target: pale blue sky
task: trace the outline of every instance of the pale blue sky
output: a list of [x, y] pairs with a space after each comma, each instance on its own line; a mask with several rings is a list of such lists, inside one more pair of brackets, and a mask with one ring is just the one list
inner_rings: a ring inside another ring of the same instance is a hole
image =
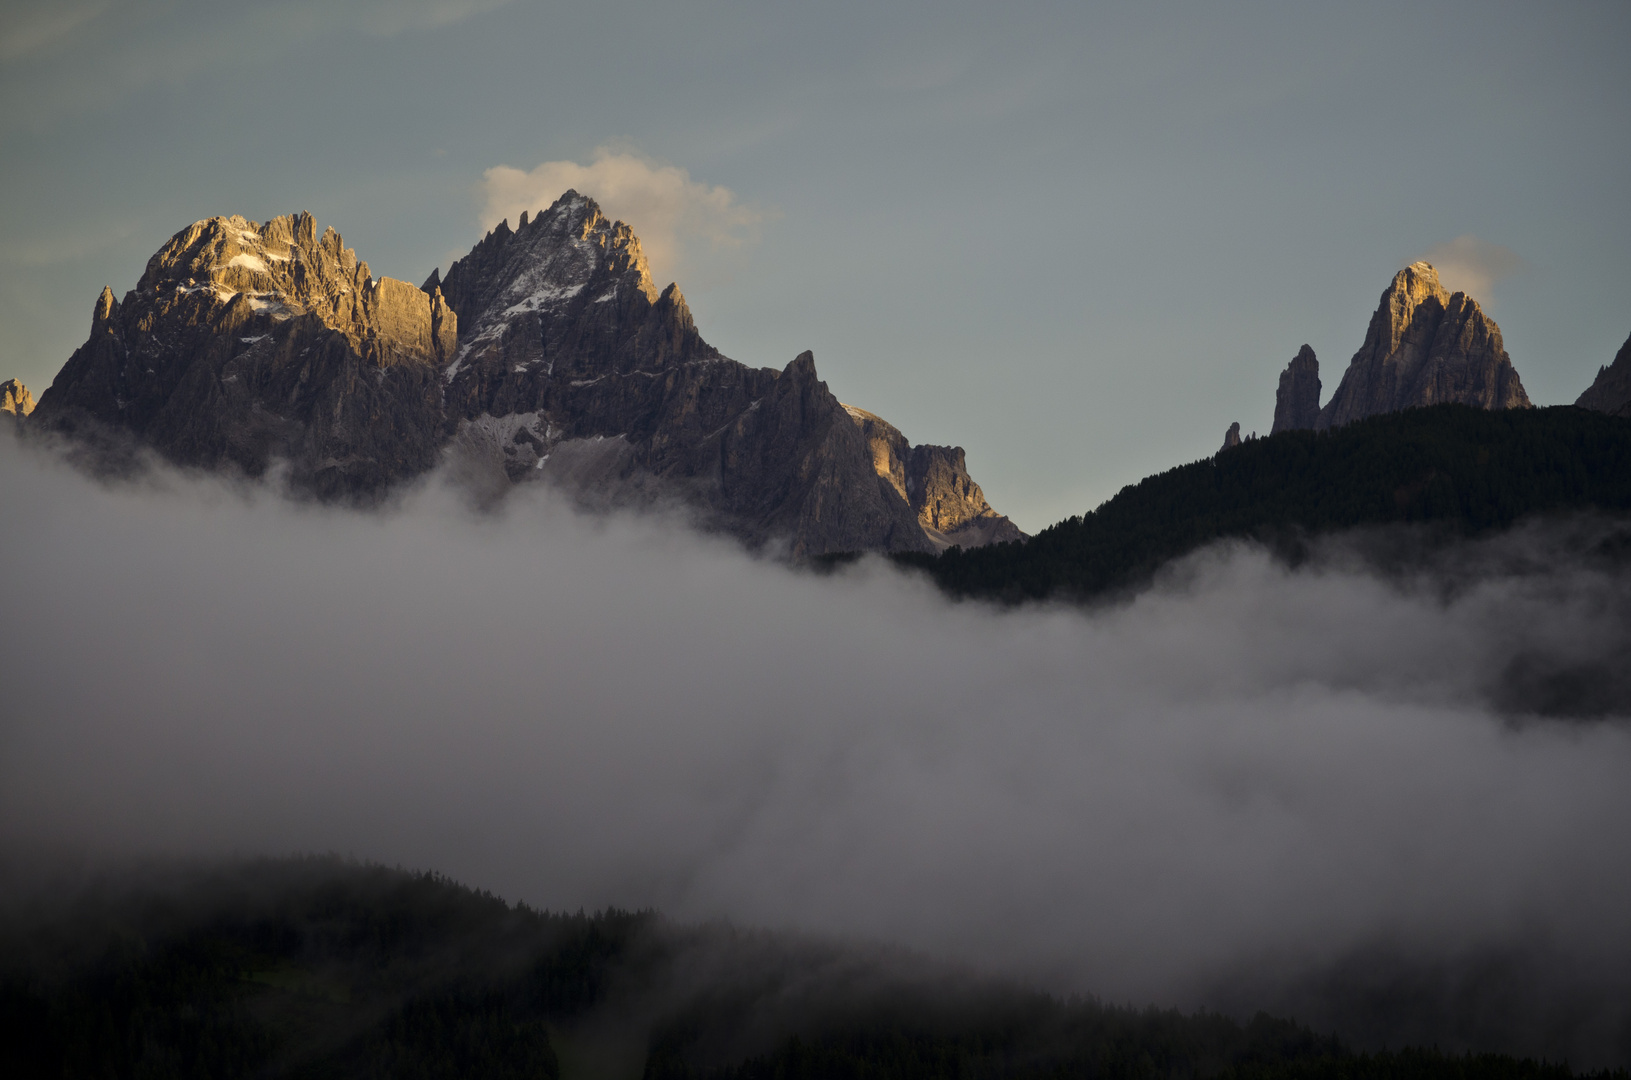
[[1571, 402], [1631, 332], [1631, 4], [1098, 5], [534, 3], [489, 0], [19, 3], [3, 0], [0, 32], [0, 377], [19, 376], [38, 394], [88, 330], [91, 305], [104, 283], [123, 294], [164, 239], [197, 218], [231, 212], [257, 220], [303, 208], [339, 230], [376, 272], [416, 282], [476, 241], [496, 197], [487, 170], [595, 160], [598, 149], [688, 173], [690, 203], [636, 230], [675, 234], [653, 260], [659, 275], [678, 277], [706, 338], [743, 363], [780, 366], [807, 347], [838, 396], [893, 420], [913, 441], [960, 443], [992, 502], [1030, 530], [1088, 508], [1144, 475], [1213, 452], [1230, 420], [1266, 432], [1278, 372], [1305, 340], [1319, 353], [1327, 395], [1360, 342], [1378, 295], [1400, 265], [1458, 239], [1487, 270], [1475, 293], [1501, 325], [1512, 359], [1537, 404]]

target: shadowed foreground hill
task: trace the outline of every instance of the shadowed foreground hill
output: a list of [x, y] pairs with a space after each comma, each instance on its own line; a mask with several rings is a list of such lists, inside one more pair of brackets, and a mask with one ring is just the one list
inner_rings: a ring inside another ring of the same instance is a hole
[[1245, 1026], [1218, 1014], [1115, 1008], [968, 979], [918, 960], [766, 934], [672, 926], [649, 914], [556, 915], [531, 911], [435, 877], [321, 859], [301, 859], [135, 874], [75, 894], [8, 905], [0, 931], [0, 1071], [8, 1077], [528, 1077], [767, 1078], [1184, 1077], [1419, 1077], [1566, 1080], [1571, 1070], [1503, 1056], [1410, 1051], [1365, 1056], [1289, 1022], [1260, 1015]]
[[933, 556], [899, 555], [897, 561], [927, 570], [940, 586], [957, 595], [1016, 601], [1049, 597], [1083, 598], [1145, 582], [1162, 564], [1214, 541], [1229, 538], [1255, 538], [1292, 555], [1311, 535], [1373, 526], [1426, 525], [1443, 537], [1468, 537], [1499, 530], [1530, 516], [1590, 511], [1631, 512], [1631, 420], [1571, 407], [1486, 411], [1453, 404], [1380, 415], [1329, 431], [1287, 431], [1226, 449], [1213, 457], [1173, 469], [1129, 486], [1092, 512], [1059, 523], [1024, 541]]

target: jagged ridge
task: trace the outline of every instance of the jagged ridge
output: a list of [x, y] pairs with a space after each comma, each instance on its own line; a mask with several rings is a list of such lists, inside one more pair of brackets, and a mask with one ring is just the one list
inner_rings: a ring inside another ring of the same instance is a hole
[[499, 225], [442, 276], [434, 272], [421, 288], [372, 274], [331, 228], [319, 238], [308, 214], [258, 224], [234, 216], [203, 220], [178, 233], [154, 256], [136, 289], [119, 301], [106, 289], [95, 307], [90, 337], [63, 368], [39, 404], [40, 426], [89, 438], [122, 431], [180, 463], [261, 475], [277, 460], [287, 460], [293, 485], [323, 497], [369, 502], [448, 457], [489, 496], [527, 478], [555, 481], [593, 502], [683, 501], [707, 521], [755, 544], [784, 540], [795, 555], [854, 550], [932, 550], [948, 541], [939, 521], [958, 499], [977, 508], [956, 526], [965, 545], [1018, 531], [990, 511], [954, 447], [924, 465], [946, 498], [917, 507], [873, 468], [865, 435], [818, 377], [809, 352], [779, 371], [732, 362], [703, 340], [676, 285], [657, 291], [634, 233], [577, 192], [568, 192], [537, 217]]

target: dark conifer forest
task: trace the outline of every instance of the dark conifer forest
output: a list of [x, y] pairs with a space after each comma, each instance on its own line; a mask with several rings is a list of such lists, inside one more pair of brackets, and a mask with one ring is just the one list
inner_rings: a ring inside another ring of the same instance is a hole
[[1128, 486], [1094, 511], [1055, 524], [1026, 540], [967, 550], [955, 547], [938, 556], [900, 554], [897, 562], [922, 569], [954, 595], [1016, 601], [1049, 597], [1086, 598], [1140, 585], [1172, 559], [1225, 538], [1251, 538], [1295, 560], [1309, 538], [1346, 530], [1402, 526], [1431, 541], [1487, 535], [1529, 518], [1586, 512], [1621, 513], [1631, 509], [1631, 421], [1568, 406], [1492, 411], [1448, 404], [1378, 416], [1325, 432], [1293, 431], [1256, 439]]
[[1575, 1075], [1566, 1065], [1414, 1048], [1367, 1054], [1287, 1020], [1116, 1006], [920, 968], [904, 976], [885, 958], [843, 964], [842, 948], [729, 930], [676, 926], [651, 913], [551, 914], [517, 906], [442, 878], [321, 857], [135, 872], [6, 909], [0, 994], [0, 1076], [213, 1079], [242, 1077], [545, 1078], [623, 1075], [659, 1080], [1031, 1078], [1443, 1078], [1447, 1080], [1560, 1080]]

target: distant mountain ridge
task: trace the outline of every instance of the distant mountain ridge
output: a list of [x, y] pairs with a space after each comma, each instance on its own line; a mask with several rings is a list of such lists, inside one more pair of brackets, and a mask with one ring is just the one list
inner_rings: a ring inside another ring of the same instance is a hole
[[368, 503], [445, 461], [489, 498], [527, 480], [546, 480], [603, 506], [676, 502], [754, 545], [783, 542], [794, 556], [846, 550], [927, 551], [1024, 535], [991, 509], [967, 473], [960, 447], [923, 447], [919, 498], [878, 468], [861, 421], [819, 381], [808, 351], [781, 370], [749, 367], [725, 357], [702, 339], [676, 285], [657, 291], [633, 230], [604, 216], [593, 200], [570, 191], [537, 216], [492, 230], [464, 257], [420, 286], [373, 275], [331, 228], [318, 237], [310, 214], [276, 218], [262, 225], [232, 216], [198, 221], [166, 243], [122, 302], [106, 288], [94, 309], [91, 332], [42, 396], [30, 426], [93, 438], [121, 432], [180, 464], [260, 475], [286, 461], [291, 486], [324, 499]]

